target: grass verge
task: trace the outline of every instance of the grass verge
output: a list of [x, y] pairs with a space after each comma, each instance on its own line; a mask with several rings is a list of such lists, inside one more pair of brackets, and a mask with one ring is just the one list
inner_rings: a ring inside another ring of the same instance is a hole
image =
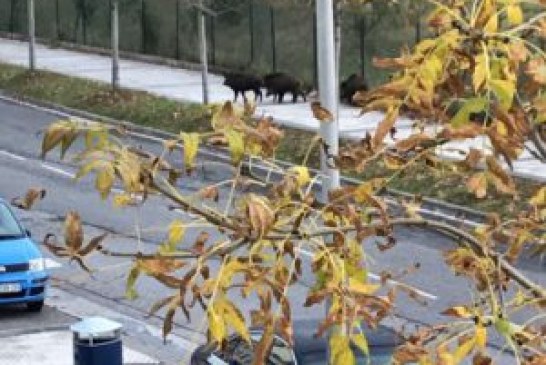
[[[110, 86], [103, 83], [41, 71], [31, 74], [24, 68], [0, 63], [0, 88], [16, 95], [59, 104], [116, 119], [125, 120], [141, 125], [176, 133], [182, 130], [190, 132], [203, 132], [211, 129], [206, 108], [198, 104], [173, 101], [141, 91], [123, 90], [113, 96]], [[492, 193], [485, 199], [477, 199], [467, 191], [465, 183], [468, 178], [468, 173], [455, 173], [440, 169], [433, 170], [421, 165], [416, 165], [412, 169], [392, 180], [390, 187], [402, 191], [429, 197], [472, 208], [488, 213], [493, 212], [509, 216], [521, 209], [529, 198], [541, 185], [528, 179], [516, 179], [516, 183], [521, 194], [518, 200], [506, 195]], [[308, 132], [285, 128], [286, 134], [277, 152], [277, 159], [300, 164], [314, 135]], [[352, 176], [359, 178], [387, 176], [391, 173], [380, 163], [368, 167], [364, 174]], [[318, 156], [316, 152], [310, 159], [311, 165], [317, 165]]]

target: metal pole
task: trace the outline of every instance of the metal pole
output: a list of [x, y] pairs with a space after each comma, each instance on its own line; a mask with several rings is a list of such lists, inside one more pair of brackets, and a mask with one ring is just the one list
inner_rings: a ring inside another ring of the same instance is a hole
[[366, 39], [365, 41], [366, 34], [366, 30], [367, 26], [366, 21], [366, 15], [362, 15], [360, 19], [360, 24], [359, 28], [360, 32], [360, 59], [361, 75], [365, 77], [366, 73], [366, 49], [365, 51], [366, 43]]
[[176, 0], [176, 58], [180, 60], [180, 0]]
[[27, 0], [28, 8], [28, 26], [29, 48], [29, 71], [35, 71], [35, 64], [36, 66], [35, 59], [35, 15], [34, 0]]
[[81, 2], [82, 6], [81, 10], [82, 18], [82, 32], [83, 44], [86, 45], [87, 43], [87, 5], [86, 0], [82, 0]]
[[210, 37], [210, 62], [212, 65], [216, 65], [216, 18], [214, 17], [210, 17], [209, 20], [210, 27], [209, 31]]
[[275, 12], [273, 7], [270, 7], [270, 13], [271, 39], [272, 55], [273, 71], [277, 71], [277, 65], [276, 44], [275, 23]]
[[114, 91], [119, 88], [119, 7], [118, 0], [112, 0], [111, 17], [111, 30], [112, 64], [112, 86]]
[[55, 14], [56, 24], [57, 40], [61, 40], [62, 36], [61, 38], [60, 18], [59, 1], [60, 0], [56, 0], [55, 5]]
[[249, 24], [250, 44], [250, 61], [251, 65], [254, 61], [255, 57], [254, 32], [254, 17], [253, 0], [249, 0]]
[[322, 151], [321, 162], [321, 171], [323, 175], [322, 188], [322, 195], [323, 201], [327, 201], [328, 196], [328, 192], [340, 186], [340, 179], [339, 170], [332, 167], [334, 163], [332, 156], [337, 156], [339, 147], [338, 135], [339, 131], [338, 120], [337, 76], [336, 53], [334, 38], [334, 9], [333, 0], [316, 0], [316, 7], [317, 32], [318, 74], [318, 83], [321, 105], [330, 111], [334, 117], [334, 121], [329, 123], [321, 123], [320, 128], [320, 132], [327, 151]]
[[316, 11], [316, 7], [313, 11], [313, 71], [314, 87], [318, 87], [318, 60], [317, 41], [318, 37], [317, 36], [317, 26]]
[[145, 0], [141, 0], [141, 49], [142, 53], [146, 53], [146, 17]]
[[202, 84], [203, 100], [203, 104], [209, 104], [208, 75], [207, 45], [206, 28], [206, 22], [205, 13], [201, 9], [203, 9], [203, 0], [200, 0], [200, 8], [198, 11], [198, 22], [200, 45], [201, 60], [202, 70]]

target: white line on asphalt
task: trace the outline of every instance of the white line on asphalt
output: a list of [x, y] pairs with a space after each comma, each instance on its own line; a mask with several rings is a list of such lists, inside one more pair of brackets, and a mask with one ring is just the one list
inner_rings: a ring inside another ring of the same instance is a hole
[[45, 163], [42, 163], [41, 165], [42, 167], [51, 171], [62, 175], [73, 179], [76, 175], [72, 173], [56, 167], [50, 165]]
[[[388, 279], [387, 282], [388, 284], [396, 286], [397, 285], [403, 285], [411, 289], [416, 293], [421, 296], [427, 298], [431, 300], [436, 300], [440, 299], [436, 296], [432, 294], [422, 290], [409, 285], [400, 283], [394, 280], [393, 280]], [[369, 271], [368, 276], [373, 280], [378, 280], [376, 281], [382, 280], [380, 276]], [[299, 252], [305, 256], [309, 257], [313, 257], [313, 253], [306, 250], [300, 249]]]
[[[422, 213], [427, 214], [448, 220], [452, 221], [455, 217], [451, 215], [440, 212], [441, 211], [432, 210], [420, 207], [417, 213]], [[467, 226], [476, 228], [482, 224], [472, 221], [461, 218], [457, 218], [457, 220]], [[400, 205], [398, 201], [392, 198], [386, 197], [385, 200], [388, 204], [398, 206]]]
[[17, 155], [3, 150], [0, 150], [0, 154], [4, 155], [6, 156], [17, 160], [20, 161], [26, 160], [26, 158], [22, 156]]
[[49, 258], [45, 258], [45, 261], [44, 259], [46, 269], [52, 269], [61, 268], [62, 266], [63, 265], [54, 260]]

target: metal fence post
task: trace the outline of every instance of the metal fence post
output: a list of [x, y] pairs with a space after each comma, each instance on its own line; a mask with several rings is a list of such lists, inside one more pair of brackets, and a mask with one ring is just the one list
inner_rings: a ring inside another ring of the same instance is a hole
[[210, 17], [209, 20], [210, 28], [209, 33], [210, 31], [210, 62], [212, 65], [216, 65], [216, 18], [214, 17]]
[[361, 75], [365, 77], [366, 73], [366, 49], [365, 51], [366, 43], [366, 34], [367, 22], [366, 15], [361, 15], [360, 18], [359, 31], [360, 61]]
[[56, 0], [55, 5], [55, 13], [56, 27], [57, 39], [60, 40], [61, 40], [62, 36], [61, 37], [60, 19], [60, 15], [59, 0]]
[[270, 8], [270, 22], [271, 30], [270, 28], [271, 36], [272, 58], [272, 63], [273, 71], [277, 71], [276, 43], [275, 24], [275, 13], [274, 9], [271, 5]]
[[9, 30], [11, 34], [12, 35], [13, 35], [15, 28], [15, 0], [11, 0], [10, 5], [10, 19]]
[[314, 71], [313, 69], [314, 85], [316, 87], [318, 87], [318, 61], [317, 40], [317, 25], [316, 8], [314, 8], [313, 13], [313, 30], [312, 28], [313, 34], [313, 65]]
[[208, 75], [207, 43], [206, 28], [206, 20], [204, 11], [203, 0], [199, 1], [200, 6], [198, 10], [198, 25], [200, 45], [200, 54], [202, 70], [202, 82], [203, 104], [209, 104]]
[[86, 0], [82, 0], [82, 10], [81, 8], [82, 14], [82, 32], [83, 44], [86, 45], [87, 43], [87, 4]]
[[145, 5], [145, 0], [141, 0], [141, 51], [142, 53], [146, 53], [146, 17], [145, 10], [146, 12]]
[[249, 0], [249, 24], [250, 44], [250, 61], [251, 65], [254, 61], [255, 57], [254, 32], [254, 13], [253, 0]]
[[27, 0], [28, 20], [28, 27], [29, 49], [29, 70], [33, 72], [35, 69], [35, 17], [34, 0]]
[[176, 38], [175, 36], [176, 42], [176, 59], [180, 59], [180, 9], [180, 0], [175, 0], [176, 2]]
[[113, 0], [111, 3], [111, 27], [112, 67], [112, 86], [114, 91], [119, 88], [119, 7], [118, 0]]

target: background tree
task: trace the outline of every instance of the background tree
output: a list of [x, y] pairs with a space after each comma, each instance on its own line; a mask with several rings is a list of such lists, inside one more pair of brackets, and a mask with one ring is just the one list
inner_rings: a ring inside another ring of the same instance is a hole
[[[363, 240], [375, 237], [384, 251], [397, 244], [393, 231], [400, 226], [425, 227], [450, 236], [459, 248], [446, 250], [444, 259], [452, 271], [437, 275], [443, 280], [454, 274], [469, 278], [475, 291], [466, 303], [447, 309], [442, 313], [452, 318], [447, 323], [413, 333], [395, 352], [394, 363], [457, 364], [468, 358], [475, 364], [492, 364], [485, 343], [495, 332], [512, 351], [517, 364], [541, 365], [546, 359], [543, 323], [546, 289], [521, 274], [515, 266], [523, 252], [546, 253], [546, 186], [541, 187], [523, 209], [507, 219], [496, 215], [473, 231], [418, 216], [415, 202], [403, 204], [402, 213], [389, 210], [381, 194], [392, 178], [422, 163], [432, 171], [473, 171], [466, 187], [480, 199], [495, 191], [518, 199], [519, 195], [508, 169], [526, 150], [540, 157], [540, 149], [528, 142], [545, 120], [545, 55], [535, 42], [546, 35], [546, 14], [543, 1], [431, 0], [433, 8], [428, 20], [432, 36], [394, 59], [375, 59], [376, 66], [395, 69], [390, 81], [358, 97], [365, 110], [382, 110], [385, 116], [374, 132], [357, 143], [346, 146], [334, 160], [344, 171], [362, 171], [380, 159], [392, 172], [390, 176], [372, 176], [357, 186], [344, 187], [332, 192], [326, 205], [316, 200], [312, 190], [320, 176], [311, 176], [305, 157], [301, 165], [283, 169], [271, 159], [283, 134], [269, 119], [253, 120], [254, 106], [237, 107], [229, 103], [212, 107], [211, 131], [203, 134], [181, 132], [177, 140], [167, 141], [160, 156], [125, 144], [122, 131], [103, 125], [63, 121], [50, 125], [43, 138], [43, 155], [59, 145], [63, 156], [77, 138], [85, 138], [75, 159], [81, 167], [78, 177], [95, 173], [97, 189], [103, 199], [113, 195], [114, 205], [129, 208], [142, 204], [153, 194], [166, 198], [169, 206], [192, 214], [170, 223], [168, 234], [155, 253], [112, 252], [101, 236], [84, 245], [76, 214], [67, 215], [65, 244], [56, 243], [49, 235], [44, 243], [54, 254], [76, 260], [86, 269], [85, 256], [95, 251], [111, 256], [135, 258], [128, 277], [127, 296], [135, 296], [134, 284], [140, 275], [149, 275], [172, 290], [172, 296], [159, 299], [152, 312], [165, 308], [164, 335], [170, 332], [174, 316], [179, 310], [189, 318], [198, 304], [208, 318], [208, 339], [220, 346], [231, 331], [249, 340], [248, 322], [264, 327], [264, 335], [256, 347], [254, 364], [262, 364], [275, 332], [292, 344], [292, 303], [287, 294], [306, 268], [316, 275], [303, 305], [331, 304], [316, 334], [330, 333], [331, 364], [354, 364], [351, 344], [367, 351], [365, 335], [355, 329], [356, 322], [375, 327], [392, 312], [400, 291], [411, 290], [406, 286], [387, 287], [384, 279], [378, 284], [369, 282]], [[223, 183], [231, 187], [226, 206], [218, 197], [218, 184], [209, 186], [192, 195], [183, 195], [178, 187], [195, 168], [199, 145], [224, 144], [230, 151], [235, 177]], [[389, 142], [400, 113], [409, 109], [416, 117], [414, 133]], [[473, 148], [461, 150], [462, 161], [444, 161], [438, 155], [443, 145], [480, 140]], [[223, 238], [214, 242], [203, 232], [191, 243], [183, 239], [187, 230], [205, 226]], [[249, 313], [243, 313], [232, 298], [256, 296], [261, 304]], [[314, 114], [321, 123], [330, 122], [329, 112], [314, 103]], [[305, 268], [299, 252], [304, 248], [313, 252], [311, 267]], [[258, 162], [272, 171], [263, 179], [252, 171]], [[168, 155], [183, 152], [184, 166], [172, 165]], [[527, 322], [519, 322], [514, 313], [524, 310], [530, 314]], [[122, 195], [111, 192], [115, 181], [124, 186]], [[327, 148], [318, 137], [310, 148]]]

